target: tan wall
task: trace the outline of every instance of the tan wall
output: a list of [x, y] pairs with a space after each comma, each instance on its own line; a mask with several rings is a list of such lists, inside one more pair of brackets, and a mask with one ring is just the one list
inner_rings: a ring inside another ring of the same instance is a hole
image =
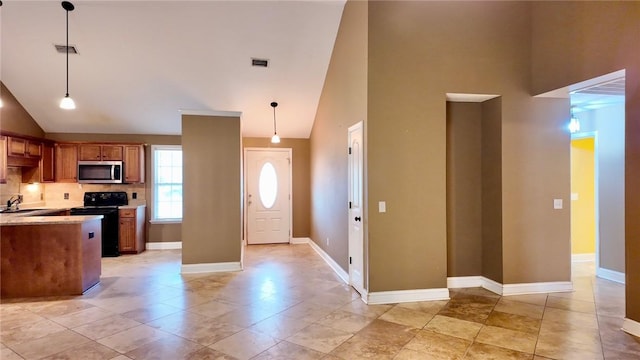
[[501, 129], [502, 119], [502, 98], [496, 98], [482, 103], [482, 166], [482, 191], [482, 270], [481, 275], [499, 283], [503, 283], [502, 208], [502, 133]]
[[[311, 178], [311, 239], [326, 252], [344, 269], [348, 269], [348, 202], [347, 135], [348, 127], [360, 121], [365, 121], [365, 130], [367, 114], [366, 102], [367, 54], [367, 2], [351, 1], [346, 3], [320, 100], [310, 138]], [[367, 227], [367, 216], [366, 211], [362, 219]]]
[[447, 102], [447, 243], [447, 277], [481, 276], [482, 268], [482, 135], [482, 103], [473, 103]]
[[[145, 172], [146, 174], [144, 188], [145, 195], [138, 194], [139, 199], [145, 199], [146, 203], [147, 235], [146, 242], [170, 242], [181, 241], [181, 223], [163, 224], [153, 224], [148, 222], [151, 217], [151, 202], [152, 192], [151, 149], [150, 145], [181, 145], [181, 135], [161, 135], [139, 134], [89, 134], [67, 133], [46, 133], [45, 138], [60, 142], [68, 141], [115, 142], [134, 142], [148, 144], [145, 147]], [[70, 184], [51, 184], [46, 186], [56, 190], [58, 187], [65, 188], [67, 191], [55, 190], [47, 201], [53, 201], [60, 200], [59, 194], [62, 192], [70, 192], [70, 195], [75, 194], [79, 191], [80, 196], [76, 200], [82, 201], [81, 194], [88, 190], [81, 190], [68, 191], [74, 189], [66, 189]], [[136, 187], [140, 185], [121, 185], [129, 192], [133, 191], [127, 189]], [[71, 201], [75, 198], [71, 196]]]
[[272, 144], [269, 138], [243, 138], [243, 148], [250, 147], [279, 148], [292, 148], [292, 193], [293, 237], [310, 237], [310, 143], [309, 139], [296, 139], [282, 138], [280, 144]]
[[28, 112], [24, 108], [5, 85], [0, 82], [0, 94], [3, 104], [2, 108], [0, 108], [0, 130], [8, 131], [19, 134], [37, 137], [44, 137], [44, 131]]
[[[626, 69], [625, 137], [625, 212], [626, 316], [636, 321], [640, 321], [640, 224], [637, 220], [640, 216], [640, 191], [636, 185], [640, 174], [640, 54], [637, 47], [640, 31], [640, 2], [536, 2], [532, 4], [533, 13], [532, 82], [534, 93], [541, 93], [562, 87], [621, 69]], [[571, 26], [567, 26], [567, 19], [572, 19]]]
[[396, 290], [446, 287], [446, 125], [445, 92], [486, 93], [502, 95], [502, 182], [504, 283], [516, 283], [570, 280], [569, 213], [568, 208], [553, 211], [553, 198], [569, 198], [569, 137], [563, 126], [570, 104], [546, 99], [532, 99], [526, 90], [530, 84], [530, 4], [524, 2], [370, 2], [369, 6], [368, 167], [370, 205], [385, 199], [388, 205], [388, 213], [380, 214], [369, 211], [370, 291]]
[[242, 217], [241, 166], [240, 117], [182, 115], [183, 185], [182, 264], [202, 264], [232, 262], [240, 262], [242, 233], [241, 224]]

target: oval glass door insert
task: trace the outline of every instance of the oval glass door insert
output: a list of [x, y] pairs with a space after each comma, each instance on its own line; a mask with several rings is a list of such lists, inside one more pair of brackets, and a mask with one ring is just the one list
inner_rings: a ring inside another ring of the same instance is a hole
[[270, 162], [266, 162], [262, 167], [260, 171], [259, 178], [259, 195], [262, 203], [265, 208], [269, 209], [273, 207], [275, 203], [277, 195], [278, 186], [277, 175], [274, 166]]

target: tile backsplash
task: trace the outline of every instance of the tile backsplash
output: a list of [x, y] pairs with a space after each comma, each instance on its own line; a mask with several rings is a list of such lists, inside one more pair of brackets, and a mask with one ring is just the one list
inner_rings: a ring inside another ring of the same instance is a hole
[[[33, 184], [21, 183], [21, 169], [10, 167], [8, 171], [6, 184], [0, 184], [0, 205], [6, 205], [7, 200], [13, 195], [18, 194], [23, 194], [23, 205], [26, 206], [32, 205], [39, 206], [45, 205], [55, 207], [74, 207], [83, 205], [83, 196], [85, 192], [106, 191], [123, 191], [127, 192], [130, 203], [144, 203], [146, 198], [146, 191], [145, 184], [88, 184], [66, 183], [47, 183]], [[135, 191], [137, 199], [131, 197]], [[65, 193], [68, 194], [68, 199], [65, 199]]]

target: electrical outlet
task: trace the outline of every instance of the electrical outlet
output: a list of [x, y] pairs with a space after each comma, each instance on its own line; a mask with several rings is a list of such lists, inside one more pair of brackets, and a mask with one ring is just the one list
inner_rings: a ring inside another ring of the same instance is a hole
[[43, 193], [40, 193], [40, 199], [41, 201], [44, 200], [44, 196]]
[[64, 193], [64, 199], [67, 200], [69, 199], [69, 193]]
[[132, 195], [132, 199], [137, 199], [137, 192], [133, 192]]
[[329, 243], [329, 237], [327, 237], [326, 240], [326, 244], [328, 247]]

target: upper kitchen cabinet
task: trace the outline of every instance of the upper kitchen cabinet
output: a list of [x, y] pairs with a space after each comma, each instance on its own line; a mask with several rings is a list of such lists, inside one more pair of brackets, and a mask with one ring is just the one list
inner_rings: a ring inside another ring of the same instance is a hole
[[55, 181], [55, 148], [53, 143], [47, 142], [43, 142], [41, 145], [41, 156], [37, 167], [22, 167], [22, 182], [25, 183], [36, 183], [34, 182], [49, 183]]
[[80, 144], [79, 147], [78, 156], [78, 160], [85, 161], [123, 161], [123, 145], [93, 144]]
[[55, 145], [55, 182], [61, 182], [72, 183], [77, 182], [78, 144], [68, 144], [60, 143]]
[[6, 183], [7, 179], [7, 140], [6, 136], [0, 136], [0, 183]]
[[144, 183], [145, 179], [144, 156], [144, 145], [124, 145], [124, 179], [126, 183]]
[[23, 157], [30, 158], [40, 158], [42, 155], [42, 143], [40, 142], [25, 139], [13, 137], [8, 137], [8, 143], [7, 147], [9, 156]]

